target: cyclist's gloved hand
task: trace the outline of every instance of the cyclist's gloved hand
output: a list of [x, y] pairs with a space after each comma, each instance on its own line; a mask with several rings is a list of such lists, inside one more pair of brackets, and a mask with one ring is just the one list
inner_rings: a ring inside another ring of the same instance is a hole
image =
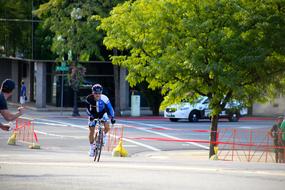
[[112, 124], [115, 124], [116, 120], [112, 118], [111, 121]]

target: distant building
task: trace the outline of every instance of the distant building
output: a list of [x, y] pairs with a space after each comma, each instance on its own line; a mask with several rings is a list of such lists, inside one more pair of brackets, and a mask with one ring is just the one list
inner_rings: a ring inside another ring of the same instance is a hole
[[[51, 105], [59, 107], [61, 106], [61, 97], [62, 75], [63, 77], [63, 107], [73, 107], [73, 92], [68, 83], [67, 77], [67, 73], [62, 74], [60, 71], [56, 71], [56, 65], [54, 61], [34, 60], [14, 58], [0, 58], [0, 82], [7, 78], [10, 78], [16, 81], [18, 91], [14, 91], [12, 98], [12, 102], [19, 102], [19, 96], [21, 80], [25, 80], [27, 91], [27, 97], [29, 102], [35, 102], [36, 107], [43, 108], [47, 105]], [[80, 63], [87, 68], [85, 79], [79, 90], [78, 97], [78, 104], [82, 107], [82, 103], [87, 95], [91, 93], [91, 86], [96, 83], [102, 84], [104, 88], [103, 92], [109, 96], [111, 102], [115, 107], [115, 87], [113, 66], [111, 62], [91, 62]], [[117, 83], [120, 85], [119, 106], [121, 110], [129, 109], [129, 98], [130, 94], [129, 89], [129, 85], [125, 78], [127, 73], [125, 69], [120, 69], [120, 79]]]

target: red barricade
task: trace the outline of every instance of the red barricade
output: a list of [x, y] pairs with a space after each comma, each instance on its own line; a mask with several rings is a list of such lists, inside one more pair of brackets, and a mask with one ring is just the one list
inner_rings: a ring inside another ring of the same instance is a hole
[[[170, 142], [189, 142], [207, 144], [209, 145], [210, 143], [215, 144], [218, 148], [217, 156], [220, 160], [243, 161], [252, 162], [250, 161], [259, 162], [275, 162], [275, 151], [283, 152], [285, 159], [285, 145], [279, 146], [274, 145], [273, 140], [270, 136], [268, 132], [269, 128], [267, 129], [251, 129], [229, 128], [222, 128], [218, 130], [216, 142], [210, 142], [210, 140], [202, 139], [181, 139], [165, 137], [125, 137], [129, 139], [142, 140], [152, 140]], [[162, 128], [150, 128], [147, 130], [156, 130], [163, 131], [161, 130], [179, 131], [183, 131], [189, 133], [207, 133], [210, 137], [210, 130], [190, 129], [184, 129]], [[141, 128], [134, 126], [125, 126], [131, 128]], [[217, 133], [214, 130], [213, 133]]]
[[[14, 129], [14, 133], [16, 137], [16, 141], [30, 144], [31, 145], [39, 144], [39, 143], [36, 132], [34, 130], [34, 125], [32, 121], [30, 119], [18, 118], [16, 121], [16, 128]], [[33, 148], [35, 147], [30, 147]]]
[[285, 150], [285, 146], [276, 146], [273, 140], [270, 136], [267, 129], [220, 129], [219, 132], [219, 154], [218, 152], [219, 159], [225, 160], [229, 160], [233, 161], [235, 160], [244, 161], [267, 162], [275, 162], [275, 152], [277, 148], [281, 152]]
[[117, 146], [120, 139], [123, 139], [123, 136], [124, 126], [120, 124], [114, 124], [110, 129], [109, 133], [107, 134], [108, 136], [108, 140], [106, 146], [104, 146], [104, 150], [111, 151]]

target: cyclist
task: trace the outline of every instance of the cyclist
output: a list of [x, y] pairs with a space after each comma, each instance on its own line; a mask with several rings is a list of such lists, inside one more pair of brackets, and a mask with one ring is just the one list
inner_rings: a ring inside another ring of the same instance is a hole
[[[10, 79], [7, 79], [2, 82], [0, 92], [0, 113], [4, 118], [7, 121], [13, 121], [23, 114], [23, 107], [19, 107], [17, 113], [12, 113], [8, 110], [7, 103], [7, 99], [12, 96], [12, 93], [16, 86], [14, 81]], [[0, 127], [1, 129], [6, 131], [11, 130], [10, 126], [9, 125], [5, 125], [0, 123]]]
[[105, 120], [104, 121], [104, 132], [103, 145], [104, 143], [105, 145], [107, 136], [106, 135], [110, 129], [108, 119], [109, 121], [109, 117], [111, 117], [111, 123], [114, 124], [115, 122], [114, 116], [115, 118], [114, 110], [110, 102], [108, 97], [106, 95], [102, 94], [103, 90], [103, 88], [100, 84], [96, 84], [92, 86], [92, 94], [88, 95], [86, 99], [86, 108], [87, 113], [89, 116], [89, 124], [88, 122], [89, 128], [89, 139], [90, 145], [89, 156], [92, 157], [94, 156], [94, 148], [95, 150], [94, 137], [95, 127], [96, 123], [92, 121], [97, 118]]

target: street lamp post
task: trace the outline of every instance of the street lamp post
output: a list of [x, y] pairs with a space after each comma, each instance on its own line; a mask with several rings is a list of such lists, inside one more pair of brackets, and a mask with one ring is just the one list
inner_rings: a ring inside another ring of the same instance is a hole
[[[77, 94], [79, 87], [80, 83], [78, 83], [77, 79], [78, 71], [77, 67], [78, 61], [78, 52], [75, 52], [74, 61], [74, 67], [73, 69], [75, 70], [73, 74], [75, 74], [75, 76], [74, 76], [76, 81], [74, 81], [73, 88], [74, 94], [73, 107], [73, 111], [72, 116], [80, 116], [77, 103], [77, 98], [78, 94]], [[80, 8], [73, 8], [73, 9], [70, 15], [72, 16], [70, 17], [76, 21], [78, 21], [82, 19], [82, 13]], [[74, 32], [74, 36], [75, 36], [77, 32], [75, 27], [72, 31]]]

